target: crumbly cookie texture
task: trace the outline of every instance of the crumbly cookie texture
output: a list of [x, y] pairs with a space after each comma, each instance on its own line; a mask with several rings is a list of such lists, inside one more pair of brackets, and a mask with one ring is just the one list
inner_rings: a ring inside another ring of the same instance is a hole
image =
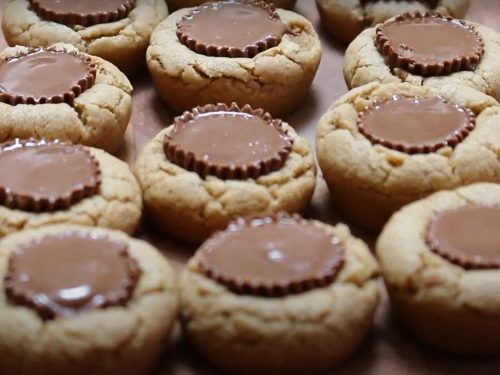
[[72, 27], [41, 19], [30, 7], [29, 0], [9, 0], [3, 11], [2, 23], [3, 33], [9, 45], [22, 45], [35, 47], [42, 46], [47, 46], [60, 42], [71, 44], [81, 51], [100, 57], [115, 64], [124, 72], [129, 75], [144, 67], [144, 57], [153, 30], [168, 14], [167, 6], [164, 0], [136, 0], [136, 5], [129, 14], [127, 18], [114, 22], [95, 25], [87, 27], [77, 26]]
[[[192, 7], [200, 5], [207, 2], [207, 0], [167, 0], [167, 5], [168, 3], [169, 10], [173, 11], [177, 10], [181, 8]], [[293, 9], [297, 0], [263, 0], [269, 2], [273, 2], [277, 8]]]
[[170, 162], [165, 156], [163, 148], [163, 137], [172, 130], [173, 125], [162, 131], [143, 148], [134, 167], [134, 172], [142, 189], [146, 213], [154, 220], [159, 229], [172, 236], [189, 242], [198, 243], [202, 241], [215, 231], [224, 228], [232, 220], [238, 217], [263, 213], [284, 211], [303, 213], [309, 205], [315, 187], [316, 169], [312, 154], [306, 140], [298, 136], [288, 124], [283, 125], [294, 142], [292, 150], [283, 167], [279, 170], [255, 179], [237, 180], [223, 180], [210, 175], [203, 179], [196, 173], [186, 170]]
[[411, 1], [389, 0], [367, 2], [364, 6], [360, 0], [315, 0], [321, 17], [323, 27], [335, 38], [344, 43], [349, 43], [360, 33], [367, 27], [372, 27], [402, 13], [419, 11], [424, 12], [431, 10], [436, 11], [444, 15], [450, 15], [456, 18], [463, 18], [468, 10], [469, 4], [469, 0], [440, 0], [435, 8], [430, 7], [428, 3], [420, 1]]
[[492, 96], [496, 99], [500, 100], [500, 66], [497, 62], [497, 57], [500, 53], [500, 35], [490, 28], [466, 20], [467, 25], [473, 26], [484, 42], [484, 54], [480, 62], [474, 71], [461, 71], [446, 76], [424, 77], [411, 74], [403, 69], [397, 68], [392, 69], [384, 63], [384, 59], [375, 45], [376, 29], [370, 28], [361, 33], [348, 47], [344, 59], [344, 75], [346, 83], [351, 89], [371, 82], [390, 83], [406, 82], [427, 87], [440, 87], [446, 84], [466, 85]]
[[147, 53], [148, 66], [158, 90], [167, 105], [175, 112], [181, 112], [202, 105], [220, 102], [230, 103], [234, 101], [241, 105], [249, 104], [255, 108], [262, 108], [278, 117], [295, 110], [307, 93], [320, 63], [321, 55], [320, 41], [311, 23], [303, 17], [293, 12], [282, 10], [277, 10], [283, 22], [289, 26], [293, 33], [285, 35], [279, 45], [262, 52], [252, 58], [226, 58], [205, 56], [192, 51], [180, 42], [176, 34], [177, 23], [182, 17], [190, 12], [190, 7], [173, 13], [155, 29]]
[[32, 212], [10, 209], [4, 206], [0, 206], [0, 237], [22, 230], [31, 229], [49, 225], [66, 223], [82, 225], [103, 227], [120, 230], [130, 234], [134, 233], [140, 221], [142, 210], [142, 200], [141, 191], [136, 179], [130, 170], [127, 164], [99, 149], [87, 148], [97, 160], [100, 166], [102, 182], [98, 191], [95, 195], [84, 199], [65, 210], [50, 212]]
[[500, 185], [483, 183], [460, 188], [456, 190], [440, 192], [405, 207], [391, 218], [377, 242], [377, 254], [391, 298], [392, 304], [406, 324], [416, 336], [439, 348], [461, 354], [486, 356], [500, 354], [500, 343], [497, 336], [500, 331], [500, 270], [474, 271], [467, 271], [430, 251], [425, 242], [425, 231], [436, 213], [446, 210], [457, 208], [468, 204], [489, 205], [500, 205]]
[[[53, 374], [57, 375], [68, 374], [96, 375], [113, 374], [142, 374], [151, 369], [161, 352], [175, 321], [178, 307], [177, 287], [174, 272], [163, 256], [150, 245], [143, 241], [130, 238], [121, 232], [80, 226], [59, 225], [33, 230], [20, 232], [4, 238], [0, 243], [0, 336], [0, 350], [2, 357], [0, 364], [0, 374]], [[26, 307], [13, 305], [7, 299], [4, 289], [4, 278], [10, 253], [16, 249], [18, 245], [44, 235], [75, 230], [91, 231], [97, 235], [104, 235], [112, 239], [124, 241], [129, 244], [129, 253], [139, 264], [142, 274], [130, 300], [126, 306], [113, 307], [86, 312], [71, 318], [58, 318], [44, 322], [35, 311]]]
[[[477, 182], [500, 182], [500, 105], [492, 98], [467, 86], [457, 86], [451, 83], [438, 87], [423, 87], [403, 83], [383, 85], [376, 83], [372, 83], [350, 91], [333, 104], [320, 121], [317, 130], [317, 153], [318, 161], [337, 208], [355, 224], [372, 231], [378, 231], [394, 212], [404, 205], [428, 195], [439, 190], [450, 189]], [[455, 148], [445, 147], [434, 153], [411, 155], [371, 143], [366, 137], [359, 132], [357, 124], [358, 113], [375, 101], [391, 97], [394, 95], [409, 97], [415, 96], [426, 97], [441, 96], [446, 100], [470, 109], [477, 116], [475, 129]]]
[[222, 285], [207, 277], [198, 266], [199, 254], [195, 255], [189, 262], [180, 279], [181, 303], [181, 319], [185, 331], [196, 348], [207, 358], [219, 366], [236, 374], [315, 374], [334, 366], [350, 355], [359, 344], [372, 325], [379, 294], [377, 263], [365, 244], [351, 235], [347, 226], [340, 224], [335, 227], [319, 224], [339, 238], [345, 250], [345, 264], [334, 282], [328, 286], [295, 295], [273, 298], [235, 294]]
[[[98, 57], [88, 55], [97, 68], [95, 84], [76, 98], [73, 106], [65, 103], [28, 105], [19, 104], [14, 106], [6, 103], [0, 103], [0, 143], [15, 138], [44, 138], [48, 140], [54, 140], [58, 139], [100, 148], [110, 152], [115, 152], [121, 144], [131, 116], [132, 106], [132, 87], [126, 76], [113, 65]], [[0, 54], [0, 59], [4, 59], [30, 50], [26, 47], [17, 46], [5, 49]], [[72, 52], [77, 51], [75, 47], [65, 44], [56, 44], [50, 47], [55, 50]]]

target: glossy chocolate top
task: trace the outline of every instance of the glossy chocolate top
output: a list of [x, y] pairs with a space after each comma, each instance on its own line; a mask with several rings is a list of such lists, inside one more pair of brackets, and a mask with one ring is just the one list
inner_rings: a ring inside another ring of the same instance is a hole
[[43, 19], [69, 25], [76, 25], [89, 26], [97, 24], [116, 21], [125, 18], [128, 14], [135, 6], [136, 0], [37, 0], [29, 0], [34, 11]]
[[489, 206], [467, 205], [457, 209], [449, 210], [438, 213], [429, 226], [426, 236], [427, 243], [433, 251], [450, 261], [466, 269], [495, 269], [500, 268], [500, 206]]
[[181, 42], [196, 52], [212, 56], [235, 57], [252, 57], [262, 51], [279, 44], [288, 27], [281, 21], [273, 6], [260, 1], [243, 1], [227, 0], [219, 2], [211, 2], [196, 8], [178, 23], [178, 35]]
[[344, 262], [344, 251], [339, 239], [312, 223], [295, 217], [283, 216], [279, 217], [257, 218], [246, 221], [242, 219], [230, 225], [228, 229], [213, 236], [201, 246], [200, 265], [206, 274], [236, 292], [269, 296], [275, 296], [302, 292], [313, 288], [325, 286], [332, 282]]
[[216, 110], [212, 111], [208, 108], [195, 113], [188, 113], [175, 121], [174, 127], [167, 136], [165, 140], [165, 152], [169, 160], [187, 169], [195, 171], [203, 176], [212, 175], [222, 178], [255, 178], [261, 175], [281, 168], [292, 147], [291, 140], [281, 128], [281, 122], [272, 120], [269, 115], [260, 112], [242, 111], [236, 108], [231, 109], [226, 107], [227, 110]]
[[5, 286], [7, 294], [13, 303], [35, 309], [42, 318], [49, 319], [59, 316], [66, 317], [88, 310], [126, 304], [129, 300], [140, 274], [136, 261], [129, 256], [126, 243], [121, 242], [83, 232], [50, 235], [21, 246], [11, 254]]
[[32, 141], [15, 141], [0, 146], [0, 203], [10, 208], [34, 211], [50, 211], [60, 209], [65, 209], [84, 198], [96, 193], [100, 184], [100, 172], [98, 164], [94, 157], [84, 147], [60, 143], [51, 143]]
[[95, 78], [95, 67], [89, 59], [79, 54], [39, 49], [27, 54], [22, 54], [18, 57], [8, 59], [0, 64], [0, 100], [12, 104], [35, 104], [67, 102], [71, 105], [74, 98], [93, 85]]
[[462, 70], [474, 70], [481, 58], [484, 51], [484, 45], [480, 37], [474, 29], [458, 20], [433, 14], [422, 15], [418, 14], [408, 14], [397, 17], [396, 20], [389, 21], [377, 27], [377, 42], [379, 49], [384, 56], [387, 64], [393, 68], [402, 68], [414, 74], [425, 76], [445, 75]]
[[396, 97], [377, 103], [372, 107], [360, 113], [358, 124], [361, 133], [373, 142], [398, 150], [409, 153], [418, 153], [433, 152], [447, 145], [454, 146], [462, 140], [472, 129], [474, 122], [472, 112], [456, 105], [445, 102], [440, 97], [424, 98], [409, 98]]

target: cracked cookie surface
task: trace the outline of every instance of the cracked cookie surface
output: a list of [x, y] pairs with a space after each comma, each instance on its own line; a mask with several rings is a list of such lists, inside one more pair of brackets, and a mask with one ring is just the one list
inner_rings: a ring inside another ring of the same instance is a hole
[[67, 209], [50, 212], [31, 212], [9, 208], [0, 205], [0, 238], [14, 232], [41, 227], [54, 224], [63, 224], [63, 223], [102, 227], [120, 230], [130, 234], [134, 233], [139, 223], [142, 212], [142, 202], [141, 191], [136, 179], [130, 170], [127, 164], [101, 150], [89, 147], [85, 148], [95, 157], [98, 162], [101, 173], [101, 184], [97, 193], [72, 205]]
[[407, 325], [417, 337], [442, 349], [461, 354], [487, 356], [500, 354], [500, 346], [497, 335], [500, 330], [500, 270], [466, 270], [448, 261], [431, 251], [425, 241], [426, 229], [437, 213], [471, 204], [485, 206], [500, 205], [500, 185], [484, 183], [464, 187], [451, 191], [439, 192], [405, 207], [391, 218], [377, 242], [377, 254], [393, 306]]
[[69, 26], [41, 19], [31, 8], [28, 0], [10, 0], [5, 6], [2, 16], [2, 27], [5, 38], [10, 45], [21, 45], [37, 47], [42, 46], [46, 47], [56, 43], [66, 43], [71, 44], [83, 52], [100, 57], [112, 63], [128, 75], [133, 74], [144, 66], [144, 57], [153, 29], [169, 14], [164, 0], [136, 0], [136, 4], [126, 18], [113, 22], [99, 24], [87, 27], [79, 26]]
[[148, 66], [157, 89], [167, 105], [175, 112], [181, 112], [201, 105], [220, 102], [229, 103], [234, 101], [241, 105], [249, 104], [255, 108], [262, 108], [276, 116], [281, 116], [296, 109], [307, 93], [318, 68], [321, 57], [321, 48], [319, 39], [310, 22], [296, 13], [279, 9], [278, 13], [281, 19], [293, 32], [284, 35], [279, 44], [262, 52], [251, 58], [224, 58], [207, 56], [194, 52], [180, 42], [176, 33], [178, 21], [192, 10], [186, 7], [173, 13], [155, 29], [147, 53]]
[[346, 83], [349, 88], [357, 87], [371, 82], [388, 83], [405, 82], [427, 87], [438, 87], [452, 84], [469, 86], [500, 100], [500, 66], [497, 62], [497, 57], [500, 53], [500, 35], [490, 28], [466, 20], [465, 25], [471, 25], [478, 33], [484, 43], [484, 54], [474, 71], [461, 71], [443, 76], [424, 77], [412, 74], [403, 69], [397, 68], [392, 69], [384, 62], [384, 58], [375, 45], [376, 33], [376, 28], [371, 28], [364, 31], [350, 44], [346, 51], [343, 70]]
[[289, 135], [293, 140], [293, 147], [283, 166], [278, 170], [255, 179], [237, 180], [223, 180], [213, 176], [207, 176], [204, 180], [196, 172], [191, 172], [172, 163], [165, 156], [163, 145], [164, 136], [173, 129], [173, 125], [157, 134], [142, 150], [134, 167], [134, 172], [142, 188], [145, 210], [155, 222], [159, 229], [172, 236], [190, 242], [199, 243], [216, 230], [224, 228], [229, 222], [237, 217], [268, 212], [304, 212], [309, 204], [315, 187], [316, 169], [312, 154], [306, 140], [298, 135], [289, 125], [283, 124]]
[[[74, 143], [101, 148], [109, 152], [115, 152], [122, 142], [132, 111], [131, 85], [126, 76], [113, 65], [98, 57], [86, 55], [91, 58], [92, 63], [96, 65], [97, 74], [94, 85], [75, 98], [73, 106], [65, 103], [53, 104], [40, 104], [34, 105], [24, 104], [12, 105], [5, 103], [0, 103], [0, 143], [15, 138], [43, 138], [49, 140], [62, 140]], [[0, 60], [28, 52], [30, 48], [18, 46], [5, 49], [0, 54]], [[75, 47], [65, 44], [56, 44], [50, 47], [56, 51], [77, 52]]]
[[[0, 373], [21, 374], [29, 375], [45, 373], [56, 374], [108, 374], [113, 373], [128, 374], [147, 373], [151, 368], [162, 351], [165, 340], [169, 335], [176, 317], [178, 305], [177, 288], [174, 271], [160, 253], [144, 241], [133, 239], [121, 232], [102, 229], [68, 225], [57, 225], [39, 229], [20, 232], [6, 237], [0, 241], [0, 324], [2, 328], [0, 335], [0, 350], [3, 354], [0, 366]], [[68, 231], [81, 231], [127, 243], [130, 256], [136, 260], [142, 273], [140, 278], [127, 305], [89, 311], [70, 318], [61, 318], [45, 321], [31, 308], [11, 304], [5, 293], [4, 282], [9, 256], [18, 246], [41, 236], [67, 232]]]
[[435, 8], [424, 1], [379, 0], [370, 1], [354, 0], [315, 0], [321, 17], [323, 27], [335, 38], [344, 43], [349, 43], [360, 33], [367, 27], [372, 27], [389, 19], [400, 14], [418, 11], [423, 12], [431, 10], [436, 11], [444, 15], [448, 15], [458, 18], [463, 18], [467, 11], [469, 4], [469, 0], [438, 0]]
[[[353, 90], [336, 101], [319, 122], [317, 130], [317, 150], [318, 162], [336, 205], [343, 214], [358, 225], [372, 231], [378, 231], [394, 212], [404, 205], [442, 189], [452, 189], [460, 186], [477, 182], [500, 182], [500, 105], [492, 98], [467, 86], [457, 86], [451, 83], [440, 87], [424, 87], [401, 83], [384, 85], [377, 83], [372, 83]], [[359, 130], [357, 125], [358, 113], [374, 102], [390, 98], [394, 95], [405, 97], [432, 97], [439, 96], [450, 102], [469, 109], [476, 115], [476, 124], [474, 130], [460, 143], [454, 148], [444, 147], [436, 152], [424, 154], [408, 154], [371, 143]]]
[[185, 331], [196, 348], [207, 358], [225, 369], [237, 374], [315, 374], [330, 368], [348, 357], [359, 344], [372, 325], [379, 296], [378, 266], [364, 242], [352, 236], [347, 226], [340, 224], [335, 227], [315, 222], [339, 239], [345, 253], [345, 264], [334, 281], [330, 285], [298, 294], [281, 297], [265, 297], [237, 294], [205, 275], [199, 266], [200, 253], [195, 254], [181, 275], [180, 281], [181, 303], [181, 320]]
[[[207, 0], [166, 0], [170, 11], [177, 10], [181, 8], [192, 7], [196, 6], [201, 5], [207, 2]], [[273, 2], [277, 8], [293, 9], [294, 5], [295, 7], [296, 0], [265, 0], [263, 1]]]

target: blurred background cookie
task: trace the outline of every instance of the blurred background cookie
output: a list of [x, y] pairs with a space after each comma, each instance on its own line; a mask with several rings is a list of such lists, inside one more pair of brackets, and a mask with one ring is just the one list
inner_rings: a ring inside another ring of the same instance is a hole
[[[262, 108], [275, 116], [281, 116], [296, 110], [307, 94], [320, 62], [321, 48], [317, 34], [309, 21], [296, 13], [274, 8], [265, 3], [256, 1], [224, 1], [208, 3], [200, 7], [183, 9], [173, 13], [155, 29], [147, 53], [148, 66], [158, 91], [169, 108], [177, 113], [202, 105], [221, 102], [226, 103], [236, 102], [241, 105], [249, 104], [255, 108]], [[246, 17], [239, 17], [240, 12], [244, 12]]]
[[444, 15], [450, 15], [456, 18], [463, 18], [465, 15], [469, 6], [469, 0], [411, 0], [407, 1], [395, 0], [316, 0], [317, 7], [321, 18], [321, 26], [325, 28], [331, 36], [343, 43], [349, 43], [360, 33], [367, 27], [372, 27], [393, 17], [408, 12], [415, 12], [436, 11]]
[[111, 62], [129, 76], [144, 67], [144, 57], [152, 31], [168, 14], [167, 7], [164, 0], [87, 0], [83, 1], [65, 0], [52, 1], [48, 0], [9, 0], [3, 9], [2, 20], [2, 27], [5, 38], [9, 45], [22, 45], [34, 47], [46, 47], [59, 42], [71, 44], [81, 51], [103, 58]]
[[[201, 5], [207, 2], [207, 0], [166, 0], [168, 5], [169, 11], [171, 12], [177, 10], [181, 8], [192, 7]], [[294, 5], [295, 7], [296, 0], [262, 0], [265, 2], [272, 3], [278, 8], [293, 9]]]

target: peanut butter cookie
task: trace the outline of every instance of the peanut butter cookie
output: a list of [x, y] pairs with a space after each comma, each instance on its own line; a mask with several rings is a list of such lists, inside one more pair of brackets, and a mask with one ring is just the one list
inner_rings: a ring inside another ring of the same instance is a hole
[[500, 352], [498, 337], [500, 330], [500, 259], [498, 250], [500, 246], [499, 228], [500, 224], [500, 185], [483, 183], [463, 187], [456, 190], [439, 192], [405, 207], [392, 217], [377, 242], [377, 254], [393, 307], [415, 336], [428, 343], [441, 349], [463, 355], [498, 356]]
[[[182, 8], [198, 6], [203, 4], [207, 2], [206, 0], [166, 0], [170, 11], [174, 11]], [[297, 0], [263, 0], [272, 3], [278, 8], [293, 9]]]
[[438, 87], [419, 86], [403, 83], [382, 85], [378, 83], [372, 83], [353, 90], [338, 100], [320, 120], [317, 132], [317, 151], [318, 161], [333, 198], [336, 208], [355, 224], [372, 231], [378, 231], [395, 211], [402, 206], [439, 190], [451, 189], [476, 182], [500, 182], [500, 106], [494, 99], [467, 86], [457, 86], [451, 83]]
[[[168, 107], [178, 113], [196, 106], [220, 102], [227, 103], [236, 102], [241, 105], [249, 104], [255, 108], [262, 108], [276, 116], [281, 116], [296, 109], [307, 93], [320, 63], [321, 53], [320, 41], [310, 22], [298, 14], [273, 7], [265, 2], [249, 0], [241, 2], [228, 0], [220, 2], [211, 2], [196, 8], [186, 8], [173, 13], [155, 29], [147, 55], [148, 66], [157, 88]], [[245, 11], [246, 17], [238, 16]]]
[[393, 17], [408, 12], [415, 12], [436, 11], [444, 15], [449, 15], [458, 18], [463, 18], [465, 15], [469, 6], [469, 0], [410, 0], [408, 1], [394, 0], [315, 0], [321, 17], [322, 25], [333, 37], [344, 43], [349, 43], [360, 33], [367, 27], [372, 27]]
[[346, 226], [341, 224], [333, 227], [313, 221], [304, 220], [296, 216], [279, 215], [235, 220], [226, 230], [216, 233], [205, 242], [189, 262], [180, 278], [181, 306], [181, 320], [185, 331], [193, 345], [208, 359], [220, 367], [234, 374], [315, 374], [322, 373], [347, 358], [358, 346], [372, 325], [379, 294], [377, 278], [378, 267], [374, 258], [362, 241], [353, 237]]
[[127, 164], [99, 149], [72, 145], [65, 143], [34, 140], [14, 140], [0, 145], [0, 168], [3, 172], [0, 176], [0, 238], [13, 232], [55, 224], [64, 223], [104, 227], [121, 230], [130, 234], [134, 233], [141, 218], [142, 206], [141, 192], [138, 184]]
[[20, 374], [27, 375], [50, 374], [58, 375], [69, 374], [93, 375], [102, 374], [144, 374], [151, 370], [162, 351], [175, 321], [178, 307], [177, 287], [174, 272], [163, 256], [146, 242], [130, 238], [122, 232], [80, 226], [58, 225], [11, 234], [0, 241], [0, 372], [4, 374]]
[[175, 119], [174, 124], [162, 131], [147, 144], [139, 156], [133, 170], [142, 188], [146, 211], [160, 229], [171, 236], [199, 244], [217, 229], [223, 229], [232, 220], [239, 216], [281, 211], [302, 212], [308, 207], [315, 187], [316, 170], [314, 160], [306, 140], [298, 135], [288, 124], [272, 118], [268, 113], [245, 106], [241, 108], [234, 104], [230, 107], [222, 104], [196, 108]]
[[462, 21], [429, 13], [415, 13], [402, 15], [361, 33], [350, 45], [346, 51], [344, 62], [344, 75], [348, 87], [353, 88], [372, 82], [389, 83], [406, 82], [429, 87], [437, 87], [450, 83], [469, 86], [500, 100], [500, 66], [497, 62], [497, 57], [500, 52], [500, 35], [490, 28], [468, 21]]
[[47, 47], [58, 42], [71, 44], [83, 52], [100, 57], [111, 62], [128, 75], [133, 74], [144, 66], [144, 57], [153, 29], [167, 16], [168, 12], [165, 0], [87, 0], [83, 1], [65, 0], [9, 0], [3, 11], [2, 27], [5, 38], [10, 45], [23, 45], [33, 47]]
[[44, 138], [48, 140], [62, 140], [100, 148], [110, 152], [115, 152], [122, 142], [125, 131], [131, 116], [132, 106], [131, 92], [132, 88], [126, 76], [113, 65], [97, 57], [78, 52], [72, 45], [57, 44], [48, 48], [31, 48], [18, 46], [6, 49], [0, 53], [0, 85], [2, 89], [0, 93], [0, 143], [15, 138]]

